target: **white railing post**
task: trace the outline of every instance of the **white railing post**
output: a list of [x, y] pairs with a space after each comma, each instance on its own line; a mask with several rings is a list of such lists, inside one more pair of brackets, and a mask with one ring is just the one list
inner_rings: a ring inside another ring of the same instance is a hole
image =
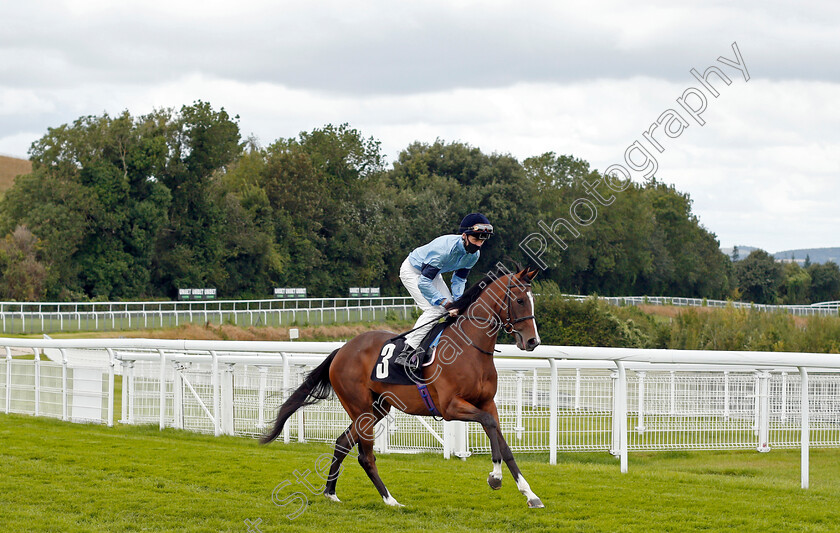
[[644, 424], [645, 394], [645, 383], [646, 371], [637, 371], [638, 381], [638, 419], [636, 429], [640, 435], [646, 430]]
[[34, 415], [39, 417], [40, 413], [40, 348], [34, 348], [34, 378], [35, 394]]
[[619, 397], [617, 414], [619, 421], [619, 440], [620, 470], [622, 474], [628, 472], [628, 435], [627, 412], [627, 387], [626, 370], [622, 361], [615, 361], [618, 368], [618, 391]]
[[136, 387], [135, 374], [134, 376], [135, 362], [130, 360], [129, 367], [129, 389], [128, 406], [129, 404], [128, 418], [129, 424], [134, 424], [135, 420]]
[[676, 415], [676, 380], [675, 371], [670, 371], [670, 404], [669, 413], [672, 417]]
[[62, 348], [59, 351], [62, 358], [62, 420], [67, 421], [68, 419], [68, 364], [66, 350]]
[[257, 429], [262, 430], [266, 429], [265, 418], [265, 397], [267, 382], [268, 367], [264, 366], [258, 366], [259, 377], [258, 400], [258, 418], [256, 426]]
[[464, 460], [471, 455], [468, 448], [467, 423], [462, 421], [453, 421], [454, 439], [453, 438], [454, 450], [454, 455]]
[[134, 362], [122, 360], [121, 362], [122, 366], [122, 387], [121, 414], [120, 423], [125, 424], [130, 423], [129, 418], [129, 396], [131, 384], [130, 383], [131, 379], [130, 375]]
[[809, 383], [807, 369], [803, 367], [799, 367], [801, 382], [800, 402], [801, 422], [801, 489], [809, 489], [809, 459], [810, 437], [809, 395]]
[[524, 372], [520, 371], [515, 371], [516, 377], [516, 390], [515, 413], [515, 426], [514, 428], [517, 440], [522, 440], [524, 431], [523, 418], [523, 384]]
[[183, 364], [172, 361], [174, 370], [173, 379], [173, 428], [178, 429], [184, 429], [184, 399], [183, 390], [184, 388], [182, 371], [184, 368]]
[[163, 430], [165, 426], [166, 396], [166, 357], [163, 350], [159, 349], [158, 352], [160, 358], [159, 379], [159, 429]]
[[728, 371], [724, 371], [724, 420], [727, 421], [729, 420], [730, 412], [730, 390], [729, 373]]
[[781, 372], [781, 392], [780, 419], [782, 423], [787, 422], [787, 372]]
[[620, 393], [619, 389], [618, 372], [614, 371], [610, 373], [612, 395], [611, 418], [611, 441], [609, 453], [617, 457], [620, 455], [620, 422], [618, 414], [619, 409], [619, 405], [618, 405]]
[[218, 355], [215, 351], [210, 351], [211, 356], [212, 374], [213, 404], [214, 430], [214, 435], [217, 436], [221, 435], [221, 425], [219, 408], [220, 398], [220, 381]]
[[[290, 386], [290, 367], [289, 356], [285, 353], [281, 352], [282, 366], [282, 390], [280, 395], [281, 399], [281, 404], [285, 402]], [[283, 431], [283, 439], [284, 443], [290, 443], [290, 432], [288, 420], [284, 426]]]
[[8, 346], [5, 347], [6, 355], [6, 391], [5, 413], [9, 414], [10, 410], [11, 398], [12, 370], [12, 355], [11, 348]]
[[760, 419], [760, 386], [759, 371], [754, 371], [753, 388], [754, 386], [753, 393], [753, 432], [756, 437], [759, 437]]
[[531, 405], [532, 409], [536, 409], [538, 400], [538, 372], [537, 368], [533, 368], [533, 373]]
[[106, 348], [109, 358], [108, 389], [108, 404], [106, 425], [113, 428], [114, 406], [115, 371], [115, 366], [116, 362], [114, 352], [112, 348]]
[[555, 358], [549, 359], [551, 380], [549, 390], [549, 456], [550, 464], [557, 464], [557, 458], [558, 418], [558, 372]]
[[770, 372], [762, 371], [757, 374], [759, 382], [757, 403], [758, 411], [758, 443], [757, 450], [760, 452], [770, 452], [769, 435], [770, 403], [769, 390]]
[[223, 434], [230, 435], [234, 435], [234, 363], [228, 363], [222, 375], [221, 402], [221, 429]]

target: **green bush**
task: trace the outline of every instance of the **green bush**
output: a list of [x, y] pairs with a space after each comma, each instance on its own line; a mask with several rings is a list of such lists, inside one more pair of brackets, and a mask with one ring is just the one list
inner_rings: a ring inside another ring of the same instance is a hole
[[656, 342], [649, 332], [654, 327], [648, 324], [641, 328], [634, 318], [623, 319], [616, 315], [617, 308], [612, 308], [607, 304], [592, 297], [581, 302], [562, 296], [556, 285], [550, 282], [535, 283], [535, 292], [539, 295], [535, 300], [539, 331], [542, 342], [546, 344], [581, 346], [627, 347], [651, 347]]
[[751, 309], [737, 309], [729, 307], [710, 311], [687, 309], [679, 314], [672, 322], [671, 335], [667, 347], [675, 349], [773, 351], [828, 353], [840, 353], [840, 317], [820, 317], [798, 318], [786, 312], [764, 312]]

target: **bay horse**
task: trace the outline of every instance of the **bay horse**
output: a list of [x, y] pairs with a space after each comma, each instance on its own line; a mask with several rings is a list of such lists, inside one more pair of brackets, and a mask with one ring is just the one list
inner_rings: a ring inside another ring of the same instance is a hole
[[[443, 332], [432, 364], [419, 369], [416, 382], [426, 386], [427, 399], [422, 398], [416, 385], [395, 385], [372, 380], [371, 376], [383, 346], [396, 335], [387, 331], [373, 331], [360, 334], [329, 355], [321, 364], [309, 373], [303, 383], [280, 407], [273, 429], [260, 439], [264, 445], [278, 437], [289, 417], [300, 408], [328, 397], [332, 389], [353, 422], [337, 439], [323, 494], [329, 499], [339, 502], [335, 490], [342, 462], [354, 445], [359, 445], [358, 461], [387, 505], [402, 506], [390, 493], [379, 476], [373, 451], [375, 423], [388, 415], [391, 405], [410, 415], [432, 416], [436, 414], [449, 421], [479, 422], [490, 440], [493, 469], [486, 480], [493, 490], [500, 489], [502, 479], [502, 459], [506, 463], [520, 492], [525, 496], [529, 507], [539, 508], [544, 506], [523, 476], [501, 431], [494, 397], [497, 389], [497, 373], [493, 360], [493, 353], [499, 328], [503, 328], [514, 336], [519, 349], [531, 351], [540, 344], [534, 314], [534, 303], [530, 282], [538, 271], [528, 268], [515, 273], [505, 271], [500, 264], [501, 271], [490, 274], [467, 290], [460, 299], [447, 305], [447, 310], [457, 310], [457, 315]], [[387, 357], [380, 365], [388, 364]]]

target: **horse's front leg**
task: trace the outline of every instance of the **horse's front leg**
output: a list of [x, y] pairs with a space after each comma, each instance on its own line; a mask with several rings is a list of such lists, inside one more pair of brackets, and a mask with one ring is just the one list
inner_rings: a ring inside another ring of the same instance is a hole
[[[504, 460], [508, 467], [520, 492], [525, 496], [529, 507], [534, 508], [543, 508], [544, 506], [540, 499], [532, 490], [522, 474], [504, 437], [502, 434], [497, 409], [494, 401], [491, 400], [482, 406], [483, 410], [489, 413], [495, 421], [496, 442], [498, 443], [498, 457], [496, 450], [493, 446], [494, 441], [491, 437], [491, 449], [493, 465], [493, 469], [488, 479], [488, 483], [492, 488], [496, 489], [501, 486], [501, 480], [502, 476], [501, 467], [501, 460]], [[490, 438], [490, 429], [485, 425], [485, 431]], [[499, 485], [494, 487], [494, 482]]]
[[487, 435], [491, 446], [491, 458], [493, 469], [488, 476], [487, 482], [491, 489], [498, 490], [502, 487], [502, 458], [500, 450], [499, 439], [500, 432], [498, 426], [498, 417], [495, 417], [496, 423], [495, 428], [489, 426], [481, 425]]
[[537, 508], [544, 507], [541, 501], [531, 490], [518, 468], [508, 446], [501, 433], [495, 402], [491, 401], [484, 405], [485, 409], [481, 409], [460, 398], [454, 397], [443, 412], [445, 419], [450, 420], [472, 421], [481, 423], [491, 443], [491, 457], [494, 468], [488, 478], [488, 483], [492, 489], [500, 489], [502, 480], [501, 463], [502, 459], [507, 463], [519, 490], [528, 500], [529, 507]]

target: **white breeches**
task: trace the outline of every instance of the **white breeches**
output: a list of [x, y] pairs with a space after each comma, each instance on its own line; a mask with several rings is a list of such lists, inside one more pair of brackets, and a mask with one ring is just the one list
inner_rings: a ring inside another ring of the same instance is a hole
[[[420, 271], [412, 266], [407, 258], [402, 264], [400, 270], [400, 278], [402, 282], [423, 312], [417, 320], [414, 327], [426, 324], [422, 327], [406, 335], [406, 343], [415, 348], [419, 345], [423, 338], [434, 326], [433, 319], [442, 315], [446, 312], [444, 306], [434, 306], [424, 297], [419, 288], [418, 283], [421, 275]], [[434, 285], [441, 294], [451, 302], [452, 295], [441, 275], [439, 273], [433, 280]]]

